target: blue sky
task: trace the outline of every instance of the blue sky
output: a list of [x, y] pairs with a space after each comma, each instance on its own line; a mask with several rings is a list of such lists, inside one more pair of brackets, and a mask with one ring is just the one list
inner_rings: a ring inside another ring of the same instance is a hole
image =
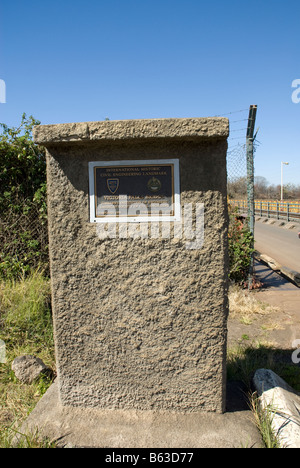
[[17, 126], [23, 112], [40, 120], [43, 124], [103, 120], [178, 117], [202, 117], [226, 114], [232, 124], [228, 148], [244, 143], [249, 104], [258, 105], [257, 122], [259, 145], [256, 152], [255, 164], [256, 175], [263, 176], [271, 183], [280, 183], [281, 160], [291, 164], [284, 167], [284, 181], [300, 185], [300, 105], [292, 102], [292, 81], [300, 78], [299, 55], [300, 37], [299, 28], [300, 2], [293, 0], [214, 1], [206, 2], [199, 0], [90, 0], [14, 1], [2, 0], [0, 7], [0, 78], [6, 82], [6, 103], [0, 103], [0, 122]]

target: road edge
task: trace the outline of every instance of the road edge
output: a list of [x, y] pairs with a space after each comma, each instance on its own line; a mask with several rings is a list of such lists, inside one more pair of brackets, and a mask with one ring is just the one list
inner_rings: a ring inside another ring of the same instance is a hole
[[280, 274], [290, 281], [298, 287], [300, 288], [300, 272], [298, 272], [287, 267], [282, 265], [274, 259], [265, 254], [262, 253], [256, 250], [254, 253], [254, 258], [259, 261], [263, 262], [265, 264], [274, 271]]

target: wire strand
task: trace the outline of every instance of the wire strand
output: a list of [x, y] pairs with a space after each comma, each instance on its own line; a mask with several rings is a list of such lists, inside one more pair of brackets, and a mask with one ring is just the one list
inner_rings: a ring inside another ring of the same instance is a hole
[[234, 111], [227, 113], [219, 115], [215, 115], [214, 117], [220, 117], [233, 114], [242, 112], [250, 110], [247, 107], [246, 109], [242, 109], [237, 111]]

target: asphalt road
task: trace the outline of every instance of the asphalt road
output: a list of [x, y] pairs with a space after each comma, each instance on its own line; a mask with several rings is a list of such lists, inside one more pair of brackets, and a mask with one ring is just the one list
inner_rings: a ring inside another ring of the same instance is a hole
[[280, 264], [296, 271], [300, 272], [300, 240], [297, 233], [300, 232], [300, 223], [299, 225], [299, 229], [288, 230], [278, 226], [270, 225], [257, 221], [255, 224], [255, 248], [261, 253], [268, 255], [274, 259]]

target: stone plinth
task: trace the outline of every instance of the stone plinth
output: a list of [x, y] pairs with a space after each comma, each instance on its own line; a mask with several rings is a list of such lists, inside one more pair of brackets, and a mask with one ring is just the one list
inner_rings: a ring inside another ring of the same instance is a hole
[[[39, 126], [34, 129], [35, 142], [47, 147], [47, 169], [51, 278], [59, 395], [62, 405], [96, 408], [106, 410], [127, 410], [195, 412], [204, 411], [223, 412], [225, 401], [227, 295], [228, 279], [227, 236], [226, 158], [228, 127], [228, 120], [221, 118], [170, 119], [96, 122]], [[154, 236], [153, 224], [117, 223], [114, 237], [99, 235], [99, 224], [90, 222], [90, 194], [89, 163], [137, 161], [179, 160], [181, 221], [169, 221], [170, 235], [161, 235], [159, 229]], [[184, 224], [193, 221], [193, 231], [189, 231]], [[143, 236], [138, 234], [143, 226]]]

